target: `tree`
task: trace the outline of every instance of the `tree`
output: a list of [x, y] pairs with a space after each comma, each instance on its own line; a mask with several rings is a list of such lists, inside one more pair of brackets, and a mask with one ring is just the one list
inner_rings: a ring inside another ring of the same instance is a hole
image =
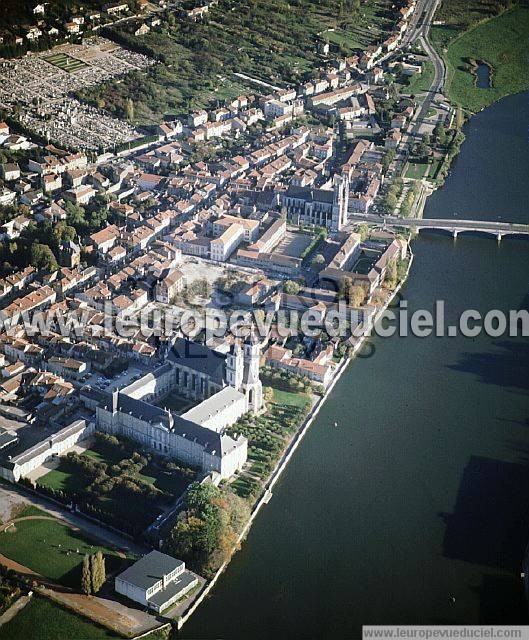
[[363, 287], [356, 285], [349, 288], [349, 299], [348, 301], [351, 306], [356, 307], [360, 307], [364, 301], [366, 293]]
[[100, 549], [95, 555], [96, 561], [97, 570], [98, 586], [99, 584], [98, 591], [102, 587], [106, 580], [106, 576], [105, 559]]
[[360, 307], [364, 300], [366, 292], [365, 292], [364, 288], [358, 285], [353, 285], [351, 277], [345, 277], [342, 282], [342, 284], [339, 293], [339, 297], [343, 299], [350, 305], [354, 307]]
[[58, 268], [58, 263], [52, 251], [48, 245], [36, 242], [31, 246], [31, 264], [36, 268], [50, 273], [56, 271]]
[[199, 483], [192, 483], [187, 491], [185, 510], [180, 513], [176, 523], [169, 535], [166, 546], [167, 550], [177, 557], [181, 558], [207, 575], [211, 575], [222, 563], [228, 560], [235, 546], [237, 537], [249, 517], [249, 508], [245, 501], [228, 491], [211, 484], [200, 485]]
[[283, 289], [284, 293], [291, 295], [296, 295], [300, 292], [300, 287], [298, 283], [292, 280], [288, 280], [284, 282]]
[[134, 120], [134, 104], [131, 98], [128, 98], [126, 102], [126, 108], [125, 112], [126, 118], [129, 122], [133, 122]]
[[364, 241], [365, 241], [369, 234], [369, 228], [367, 224], [364, 223], [358, 226], [358, 232], [360, 235], [362, 243]]
[[429, 152], [429, 148], [427, 144], [423, 141], [417, 145], [417, 155], [421, 158], [425, 158], [428, 156]]
[[396, 153], [394, 149], [390, 149], [385, 152], [385, 153], [382, 159], [382, 166], [384, 174], [388, 171], [389, 167], [393, 161], [395, 157]]
[[396, 207], [398, 202], [397, 197], [393, 192], [388, 192], [384, 200], [384, 206], [386, 210], [390, 213], [392, 213]]
[[83, 561], [81, 580], [81, 587], [82, 593], [89, 596], [92, 592], [92, 586], [91, 575], [89, 555], [85, 555]]
[[435, 127], [433, 132], [435, 137], [440, 145], [444, 145], [446, 142], [446, 131], [444, 126], [442, 123], [438, 122]]
[[397, 278], [397, 268], [396, 261], [392, 260], [388, 265], [385, 277], [385, 281], [388, 285], [392, 286], [396, 284]]
[[316, 254], [313, 259], [311, 263], [315, 266], [321, 265], [325, 263], [325, 259], [323, 255], [321, 254]]
[[272, 387], [266, 386], [263, 390], [263, 397], [266, 403], [271, 402], [273, 399], [274, 394], [273, 389]]
[[90, 568], [91, 588], [93, 594], [98, 593], [100, 586], [99, 579], [97, 561], [95, 553], [89, 557]]

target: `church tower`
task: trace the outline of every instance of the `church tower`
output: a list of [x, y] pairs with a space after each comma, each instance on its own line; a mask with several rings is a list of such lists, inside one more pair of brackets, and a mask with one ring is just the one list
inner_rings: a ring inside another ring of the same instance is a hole
[[336, 174], [333, 179], [333, 201], [332, 210], [331, 231], [335, 232], [340, 231], [347, 221], [349, 197], [349, 182], [347, 173], [341, 174], [343, 175]]
[[243, 348], [244, 350], [244, 369], [242, 385], [242, 389], [248, 399], [248, 409], [257, 414], [263, 407], [263, 397], [262, 384], [259, 378], [261, 348], [258, 340], [253, 331], [250, 335], [244, 342]]
[[243, 382], [244, 362], [243, 348], [236, 342], [231, 348], [229, 353], [227, 354], [226, 363], [226, 378], [228, 384], [238, 390], [241, 390], [242, 380]]

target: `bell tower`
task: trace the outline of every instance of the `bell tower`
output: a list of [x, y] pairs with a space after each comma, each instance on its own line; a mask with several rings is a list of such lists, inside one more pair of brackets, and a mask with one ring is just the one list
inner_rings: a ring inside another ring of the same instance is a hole
[[240, 390], [242, 385], [244, 368], [244, 359], [243, 350], [239, 344], [235, 343], [232, 347], [227, 355], [226, 362], [226, 377], [228, 384], [238, 390]]
[[262, 384], [259, 378], [261, 349], [259, 342], [253, 331], [244, 342], [243, 348], [244, 350], [244, 372], [243, 376], [242, 389], [248, 400], [248, 409], [257, 414], [263, 407], [263, 399]]

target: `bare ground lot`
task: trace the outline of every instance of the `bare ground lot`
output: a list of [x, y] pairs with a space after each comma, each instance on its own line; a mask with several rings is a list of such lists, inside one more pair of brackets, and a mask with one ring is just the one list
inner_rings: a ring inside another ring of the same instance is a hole
[[297, 258], [299, 258], [303, 252], [311, 243], [313, 239], [313, 236], [305, 233], [296, 233], [291, 231], [287, 231], [285, 236], [281, 243], [275, 248], [274, 252], [282, 255]]

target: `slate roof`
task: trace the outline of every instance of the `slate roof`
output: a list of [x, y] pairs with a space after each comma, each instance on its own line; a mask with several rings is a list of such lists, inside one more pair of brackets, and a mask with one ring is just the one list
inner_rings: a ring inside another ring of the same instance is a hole
[[168, 359], [176, 364], [188, 367], [190, 369], [209, 376], [213, 382], [219, 385], [223, 385], [225, 381], [225, 355], [216, 352], [205, 346], [183, 338], [178, 338], [168, 355]]
[[183, 562], [159, 551], [153, 550], [140, 559], [118, 576], [118, 578], [145, 590], [153, 586], [160, 581], [163, 577], [179, 567], [184, 566]]

